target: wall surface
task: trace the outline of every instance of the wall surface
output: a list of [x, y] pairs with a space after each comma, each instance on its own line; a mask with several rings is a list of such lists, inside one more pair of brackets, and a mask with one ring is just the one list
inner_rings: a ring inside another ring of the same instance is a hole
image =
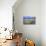
[[[15, 22], [14, 21], [15, 27], [18, 31], [23, 33], [24, 37], [30, 39], [34, 40], [36, 44], [36, 46], [41, 46], [41, 0], [22, 0], [22, 1], [18, 6], [18, 4], [14, 5], [14, 9], [13, 10], [14, 14], [14, 18]], [[36, 24], [34, 25], [24, 25], [23, 22], [23, 16], [35, 16], [36, 18]], [[17, 7], [15, 6], [17, 5]]]
[[42, 0], [41, 3], [42, 4], [41, 7], [41, 34], [42, 46], [46, 46], [46, 0]]
[[6, 28], [12, 29], [12, 7], [16, 1], [17, 0], [0, 0], [0, 27], [8, 27]]

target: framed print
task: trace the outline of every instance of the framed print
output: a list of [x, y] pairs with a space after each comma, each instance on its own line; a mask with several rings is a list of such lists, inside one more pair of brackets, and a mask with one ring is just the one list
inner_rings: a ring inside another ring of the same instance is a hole
[[23, 24], [35, 24], [36, 22], [36, 17], [27, 16], [23, 16]]

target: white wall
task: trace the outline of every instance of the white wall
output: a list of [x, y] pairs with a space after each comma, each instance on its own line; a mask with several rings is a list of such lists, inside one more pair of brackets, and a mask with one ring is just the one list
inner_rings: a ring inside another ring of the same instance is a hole
[[[14, 15], [15, 19], [14, 17], [15, 21], [15, 27], [18, 31], [23, 33], [25, 38], [28, 37], [26, 38], [31, 39], [35, 41], [37, 45], [35, 46], [41, 46], [40, 43], [41, 45], [40, 41], [41, 43], [41, 0], [23, 0], [23, 2], [19, 5], [16, 7], [17, 3], [15, 6], [14, 4], [14, 10], [13, 8], [14, 12]], [[23, 22], [23, 16], [35, 16], [36, 18], [36, 24], [34, 25], [24, 25]]]
[[15, 0], [0, 0], [0, 27], [6, 27], [10, 29], [12, 28], [12, 8], [13, 4], [17, 1]]
[[[37, 40], [41, 40], [41, 43], [42, 45], [41, 46], [46, 46], [46, 0], [41, 0], [41, 2], [40, 2], [40, 0], [31, 0], [31, 2], [24, 2], [24, 3], [22, 2], [21, 5], [16, 5], [16, 4], [13, 7], [15, 7], [13, 8], [14, 14], [15, 15], [15, 28], [21, 32], [23, 32], [24, 36], [27, 36], [26, 34], [29, 34], [31, 36], [31, 38], [34, 38], [34, 40], [38, 41]], [[31, 15], [31, 16], [36, 16], [37, 18], [36, 18], [37, 19], [37, 22], [36, 25], [33, 26], [33, 25], [25, 25], [23, 24], [23, 16], [28, 16], [28, 15], [30, 16]], [[40, 3], [41, 3], [41, 6], [40, 6]], [[42, 36], [40, 37], [40, 35]], [[40, 44], [40, 41], [39, 41]], [[41, 9], [40, 8], [41, 7]], [[42, 11], [40, 12], [40, 11]], [[40, 26], [40, 25], [42, 25]], [[35, 3], [35, 4], [34, 4]], [[17, 7], [16, 7], [17, 6]], [[29, 9], [28, 8], [29, 8]], [[14, 10], [15, 10], [15, 11]], [[35, 11], [35, 12], [34, 12]], [[41, 21], [41, 22], [40, 22]], [[29, 36], [28, 36], [29, 37]], [[38, 42], [37, 43], [38, 43]], [[39, 45], [39, 44], [38, 45]]]
[[41, 24], [41, 36], [42, 42], [42, 46], [46, 46], [46, 0], [42, 0], [41, 5], [42, 3], [41, 8], [42, 6], [41, 11], [41, 19], [42, 17]]

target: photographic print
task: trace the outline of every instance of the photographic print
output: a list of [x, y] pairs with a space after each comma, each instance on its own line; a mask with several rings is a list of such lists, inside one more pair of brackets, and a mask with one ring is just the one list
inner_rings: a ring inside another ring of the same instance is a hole
[[36, 17], [27, 16], [23, 16], [23, 24], [35, 24], [36, 22]]

